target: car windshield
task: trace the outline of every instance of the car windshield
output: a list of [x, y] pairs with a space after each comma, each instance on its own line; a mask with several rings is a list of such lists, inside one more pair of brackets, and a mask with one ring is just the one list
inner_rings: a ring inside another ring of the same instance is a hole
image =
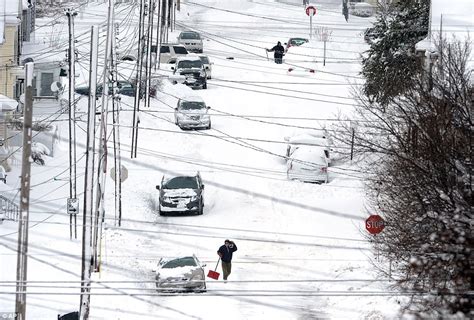
[[188, 52], [185, 47], [177, 46], [175, 46], [173, 47], [176, 54], [188, 54]]
[[162, 267], [163, 268], [167, 269], [189, 266], [197, 266], [197, 265], [193, 257], [182, 257], [184, 258], [180, 258], [169, 261], [165, 263]]
[[180, 38], [183, 39], [194, 39], [198, 40], [200, 39], [200, 35], [198, 33], [190, 32], [183, 32], [182, 34], [181, 32]]
[[200, 60], [201, 60], [203, 64], [209, 64], [209, 60], [208, 57], [202, 57], [201, 55]]
[[179, 61], [178, 64], [178, 68], [182, 69], [195, 68], [201, 68], [202, 66], [202, 62], [199, 60], [186, 60], [182, 61]]
[[204, 102], [192, 101], [182, 101], [180, 104], [180, 109], [185, 110], [195, 110], [207, 108]]
[[198, 185], [197, 180], [195, 177], [186, 177], [182, 176], [184, 177], [176, 177], [169, 180], [163, 185], [163, 189], [198, 189]]

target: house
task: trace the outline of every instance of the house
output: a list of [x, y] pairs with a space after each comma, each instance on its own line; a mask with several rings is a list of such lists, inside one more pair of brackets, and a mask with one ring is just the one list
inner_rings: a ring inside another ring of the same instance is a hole
[[[474, 7], [471, 0], [458, 0], [454, 2], [446, 0], [431, 0], [430, 7], [430, 23], [427, 37], [416, 44], [416, 52], [423, 60], [426, 68], [428, 72], [439, 63], [439, 53], [436, 44], [441, 38], [448, 43], [455, 41], [463, 41], [467, 40], [472, 41], [470, 38], [474, 32], [474, 25], [473, 21], [474, 13]], [[469, 61], [473, 61], [474, 57], [471, 51], [471, 56]]]
[[18, 80], [18, 75], [24, 72], [21, 66], [20, 57], [24, 41], [29, 41], [34, 28], [34, 8], [35, 0], [0, 0], [0, 89], [0, 93], [11, 98], [18, 98], [22, 89], [22, 81]]

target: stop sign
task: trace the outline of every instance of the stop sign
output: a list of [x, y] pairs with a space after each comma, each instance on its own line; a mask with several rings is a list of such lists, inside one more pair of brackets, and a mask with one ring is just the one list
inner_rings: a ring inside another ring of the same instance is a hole
[[365, 224], [367, 231], [372, 234], [377, 234], [381, 232], [384, 228], [385, 224], [383, 218], [378, 215], [371, 215], [366, 219]]
[[316, 13], [316, 8], [313, 6], [310, 6], [306, 7], [306, 14], [309, 16], [314, 16]]

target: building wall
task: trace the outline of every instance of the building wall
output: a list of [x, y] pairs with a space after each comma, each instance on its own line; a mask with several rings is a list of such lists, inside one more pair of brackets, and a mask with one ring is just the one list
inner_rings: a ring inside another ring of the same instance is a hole
[[17, 49], [18, 29], [18, 25], [5, 25], [5, 40], [3, 44], [0, 44], [0, 93], [14, 99], [14, 95], [15, 77], [12, 71], [18, 68], [16, 63], [18, 55]]

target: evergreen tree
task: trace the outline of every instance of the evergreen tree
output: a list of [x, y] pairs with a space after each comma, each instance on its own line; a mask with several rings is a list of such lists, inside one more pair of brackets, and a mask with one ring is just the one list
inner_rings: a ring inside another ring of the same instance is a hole
[[385, 105], [393, 98], [402, 93], [413, 85], [413, 79], [422, 71], [420, 61], [415, 54], [415, 44], [427, 36], [429, 17], [429, 0], [408, 0], [399, 2], [392, 10], [387, 12], [381, 11], [373, 27], [367, 29], [365, 33], [365, 39], [370, 45], [370, 49], [365, 52], [362, 61], [362, 73], [366, 80], [364, 87], [364, 93], [372, 100]]

